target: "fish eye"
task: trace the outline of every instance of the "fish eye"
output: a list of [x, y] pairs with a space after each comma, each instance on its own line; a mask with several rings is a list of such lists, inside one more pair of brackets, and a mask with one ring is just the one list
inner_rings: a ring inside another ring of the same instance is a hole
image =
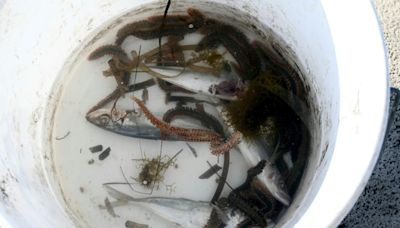
[[98, 122], [103, 125], [107, 125], [109, 122], [111, 118], [110, 117], [108, 114], [104, 114], [100, 116], [99, 115]]

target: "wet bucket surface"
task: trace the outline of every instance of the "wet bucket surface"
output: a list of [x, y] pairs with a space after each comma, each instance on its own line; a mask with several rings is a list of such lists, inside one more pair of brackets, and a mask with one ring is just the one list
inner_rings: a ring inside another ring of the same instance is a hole
[[[283, 38], [288, 46], [286, 56], [295, 60], [302, 69], [310, 90], [310, 97], [315, 98], [311, 115], [315, 122], [310, 159], [302, 184], [291, 206], [278, 224], [290, 226], [297, 223], [299, 227], [322, 226], [337, 223], [355, 200], [363, 185], [363, 179], [367, 178], [379, 150], [386, 116], [386, 70], [380, 35], [372, 9], [369, 4], [357, 6], [362, 8], [364, 13], [352, 21], [344, 23], [342, 11], [342, 19], [338, 20], [339, 4], [328, 5], [324, 2], [319, 3], [309, 2], [297, 5], [278, 2], [264, 4], [234, 2], [231, 7], [244, 10], [244, 15], [254, 14], [263, 25], [258, 26], [265, 34], [268, 27]], [[10, 104], [11, 109], [1, 110], [4, 119], [1, 129], [3, 143], [2, 166], [4, 186], [2, 214], [5, 220], [16, 226], [49, 226], [63, 224], [67, 227], [73, 224], [73, 220], [65, 214], [64, 209], [68, 208], [57, 185], [51, 142], [61, 135], [52, 135], [56, 108], [64, 87], [68, 84], [61, 76], [85, 45], [92, 39], [87, 37], [100, 32], [92, 29], [104, 27], [103, 23], [118, 18], [127, 9], [141, 7], [122, 1], [99, 6], [89, 1], [88, 9], [79, 7], [79, 3], [75, 3], [67, 10], [63, 9], [63, 5], [52, 4], [49, 15], [62, 14], [69, 22], [61, 21], [47, 22], [37, 31], [27, 30], [37, 42], [30, 42], [18, 37], [16, 31], [5, 26], [7, 37], [1, 44], [10, 54], [14, 52], [20, 61], [18, 68], [4, 67], [5, 75], [17, 75], [6, 79], [2, 95]], [[356, 24], [360, 21], [357, 34], [372, 34], [361, 43], [355, 36], [343, 35], [351, 22]], [[15, 3], [7, 2], [0, 11], [2, 17], [11, 12], [19, 13], [24, 7]], [[23, 26], [27, 19], [21, 16], [19, 20], [7, 22], [15, 27]], [[347, 187], [339, 194], [334, 191], [339, 183]], [[369, 55], [362, 51], [365, 43], [371, 43]], [[212, 4], [205, 2], [194, 6], [201, 9], [201, 5], [212, 8]], [[331, 203], [331, 194], [336, 194], [342, 196]], [[20, 54], [21, 49], [36, 50], [31, 53]], [[87, 22], [85, 28], [78, 28], [81, 20]], [[368, 99], [371, 88], [374, 92], [374, 99]], [[319, 214], [326, 208], [330, 208], [331, 213]], [[59, 201], [47, 196], [54, 194]], [[359, 169], [353, 170], [355, 160]], [[233, 9], [226, 14], [236, 15]], [[72, 19], [74, 12], [79, 16]], [[240, 21], [252, 20], [245, 17]], [[30, 23], [39, 23], [39, 19]], [[357, 151], [364, 151], [361, 156]], [[348, 47], [353, 50], [349, 54]], [[67, 35], [61, 36], [60, 31]], [[360, 26], [365, 24], [374, 26]]]

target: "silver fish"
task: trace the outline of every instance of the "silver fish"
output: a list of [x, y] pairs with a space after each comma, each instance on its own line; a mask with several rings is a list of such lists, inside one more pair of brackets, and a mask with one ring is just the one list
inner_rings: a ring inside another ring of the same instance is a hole
[[263, 160], [267, 161], [266, 165], [262, 172], [256, 177], [263, 183], [264, 183], [273, 196], [279, 201], [286, 206], [289, 206], [291, 199], [287, 192], [286, 185], [282, 178], [280, 173], [274, 164], [270, 163], [268, 153], [265, 146], [263, 145], [261, 141], [255, 140], [250, 141], [242, 140], [237, 146], [242, 154], [246, 162], [251, 166], [257, 165], [259, 161]]
[[172, 135], [162, 135], [160, 130], [147, 122], [147, 120], [143, 117], [138, 115], [133, 112], [122, 111], [118, 110], [114, 110], [111, 116], [111, 109], [99, 109], [92, 112], [87, 115], [86, 118], [89, 122], [105, 130], [111, 131], [111, 132], [131, 137], [147, 139], [159, 140], [163, 137], [164, 140], [177, 141], [182, 140]]
[[[183, 141], [182, 138], [177, 137], [173, 135], [162, 134], [159, 128], [154, 127], [144, 116], [136, 113], [132, 111], [125, 111], [114, 109], [112, 113], [110, 109], [106, 109], [102, 108], [89, 113], [86, 115], [86, 119], [91, 123], [105, 130], [118, 134], [136, 138], [149, 139], [155, 140], [176, 141]], [[193, 124], [189, 124], [185, 122], [179, 124], [180, 127], [189, 128], [197, 127]], [[157, 114], [156, 114], [156, 116], [162, 116]]]
[[[110, 203], [113, 207], [126, 205], [130, 202], [134, 203], [134, 204], [147, 209], [151, 211], [155, 214], [165, 219], [182, 227], [188, 228], [193, 227], [193, 228], [202, 227], [206, 224], [212, 210], [212, 206], [208, 202], [202, 201], [198, 201], [182, 198], [147, 197], [143, 198], [136, 198], [123, 193], [109, 186], [105, 186], [106, 189], [110, 196], [118, 200]], [[229, 219], [229, 227], [236, 227], [245, 217], [240, 213], [236, 213], [232, 217], [228, 211], [227, 215]]]
[[[265, 167], [261, 173], [257, 177], [267, 188], [276, 199], [286, 206], [290, 206], [291, 198], [288, 193], [285, 182], [283, 180], [280, 173], [275, 166], [275, 165], [270, 162], [270, 156], [273, 152], [269, 146], [263, 144], [261, 140], [257, 140], [247, 141], [243, 139], [237, 145], [237, 146], [241, 153], [247, 164], [252, 167], [257, 165], [261, 160], [266, 160], [267, 162]], [[221, 106], [216, 106], [216, 110], [217, 109], [221, 118], [227, 122], [227, 117], [225, 116]], [[228, 127], [228, 131], [232, 133], [235, 131], [232, 127]]]

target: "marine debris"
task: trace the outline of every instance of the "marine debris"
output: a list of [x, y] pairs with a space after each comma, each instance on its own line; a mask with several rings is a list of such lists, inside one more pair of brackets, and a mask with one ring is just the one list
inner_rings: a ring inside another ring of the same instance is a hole
[[148, 188], [153, 187], [156, 185], [158, 186], [164, 179], [164, 174], [169, 167], [175, 166], [175, 161], [177, 157], [184, 149], [180, 149], [171, 159], [167, 156], [162, 156], [160, 155], [154, 158], [149, 159], [147, 158], [139, 159], [135, 159], [135, 161], [139, 161], [140, 173], [135, 179], [143, 186]]
[[109, 147], [107, 147], [104, 151], [99, 154], [99, 157], [98, 155], [99, 160], [103, 160], [109, 156], [111, 151], [111, 148]]
[[96, 145], [89, 148], [90, 152], [95, 153], [99, 152], [103, 150], [103, 146], [100, 144], [98, 145]]

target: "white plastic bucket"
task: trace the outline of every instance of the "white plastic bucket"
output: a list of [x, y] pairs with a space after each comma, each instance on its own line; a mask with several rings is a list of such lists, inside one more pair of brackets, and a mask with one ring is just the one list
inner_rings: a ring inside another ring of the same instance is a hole
[[[312, 0], [298, 1], [243, 1], [220, 0], [198, 3], [192, 2], [193, 6], [213, 8], [212, 2], [224, 3], [228, 14], [235, 14], [236, 10], [241, 11], [258, 19], [263, 29], [270, 28], [287, 42], [288, 55], [294, 54], [308, 84], [315, 106], [311, 114], [316, 121], [312, 134], [314, 142], [311, 146], [310, 160], [299, 191], [287, 212], [278, 223], [278, 227], [325, 227], [337, 225], [354, 204], [366, 183], [378, 156], [386, 127], [388, 103], [388, 85], [385, 55], [381, 34], [372, 5], [367, 1], [316, 1]], [[2, 101], [0, 128], [1, 141], [0, 146], [0, 227], [75, 227], [74, 221], [68, 214], [65, 200], [61, 197], [52, 177], [52, 153], [50, 149], [52, 120], [63, 83], [59, 78], [60, 73], [73, 60], [72, 56], [83, 48], [103, 24], [147, 3], [164, 5], [165, 1], [90, 0], [84, 1], [0, 1], [0, 53], [2, 65], [0, 69], [2, 80], [0, 84], [0, 97]], [[224, 8], [214, 8], [220, 12]]]

